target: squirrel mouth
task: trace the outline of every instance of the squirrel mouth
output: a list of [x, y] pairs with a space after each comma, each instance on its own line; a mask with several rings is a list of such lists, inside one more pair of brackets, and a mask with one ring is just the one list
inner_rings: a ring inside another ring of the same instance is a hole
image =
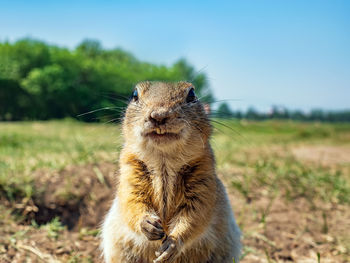
[[176, 133], [166, 132], [160, 129], [156, 129], [156, 131], [152, 131], [152, 132], [146, 134], [146, 137], [148, 137], [154, 140], [159, 141], [176, 140], [180, 138], [179, 134]]

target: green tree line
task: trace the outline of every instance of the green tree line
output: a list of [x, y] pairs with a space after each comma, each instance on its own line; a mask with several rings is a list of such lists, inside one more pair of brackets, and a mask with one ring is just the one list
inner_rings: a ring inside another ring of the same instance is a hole
[[285, 107], [281, 107], [273, 106], [269, 112], [260, 112], [252, 107], [245, 111], [233, 111], [226, 102], [219, 105], [217, 110], [212, 113], [213, 116], [221, 118], [230, 118], [241, 119], [256, 120], [279, 119], [287, 119], [301, 121], [309, 121], [332, 122], [350, 122], [350, 110], [336, 111], [327, 111], [320, 109], [315, 109], [308, 112], [304, 112], [300, 110], [289, 110]]
[[107, 109], [97, 111], [79, 118], [86, 121], [97, 121], [103, 119], [111, 119], [108, 114], [116, 118], [124, 107], [135, 84], [140, 81], [147, 80], [154, 80], [175, 81], [184, 80], [191, 81], [196, 86], [197, 92], [204, 100], [208, 101], [212, 99], [205, 73], [198, 73], [186, 60], [182, 59], [170, 66], [152, 64], [140, 61], [131, 54], [121, 49], [104, 49], [98, 41], [92, 40], [85, 40], [73, 50], [66, 48], [48, 44], [44, 42], [32, 39], [23, 39], [13, 43], [9, 42], [0, 43], [0, 120], [30, 120], [37, 119], [41, 120], [70, 117], [77, 118], [81, 114], [99, 109]]
[[[210, 103], [215, 102], [211, 93], [206, 75], [197, 71], [186, 60], [182, 59], [170, 66], [158, 65], [140, 61], [131, 54], [121, 49], [104, 49], [98, 41], [92, 40], [85, 40], [73, 50], [32, 39], [23, 39], [13, 43], [9, 42], [0, 42], [0, 120], [41, 120], [71, 117], [86, 121], [107, 121], [119, 118], [126, 104], [134, 85], [139, 81], [148, 80], [176, 81], [183, 80], [191, 81], [196, 86], [197, 94], [206, 102]], [[314, 110], [309, 113], [298, 111], [292, 111], [275, 107], [268, 113], [262, 113], [251, 108], [246, 111], [232, 111], [226, 103], [221, 103], [217, 110], [213, 110], [212, 116], [217, 117], [258, 120], [273, 119], [289, 119], [305, 121], [322, 121], [339, 122], [350, 121], [350, 111], [330, 112], [319, 110]], [[83, 116], [79, 116], [88, 112], [92, 113]]]

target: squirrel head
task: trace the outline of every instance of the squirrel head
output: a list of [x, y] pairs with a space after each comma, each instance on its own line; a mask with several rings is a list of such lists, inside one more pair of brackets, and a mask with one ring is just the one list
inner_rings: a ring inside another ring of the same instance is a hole
[[138, 149], [141, 153], [145, 150], [157, 150], [169, 153], [179, 150], [184, 151], [189, 151], [197, 149], [200, 147], [206, 147], [211, 133], [211, 126], [209, 120], [202, 104], [197, 97], [195, 93], [195, 88], [191, 83], [185, 82], [176, 82], [172, 83], [162, 82], [153, 82], [147, 81], [136, 84], [132, 97], [126, 111], [123, 123], [123, 132], [126, 145], [132, 145], [134, 149]]

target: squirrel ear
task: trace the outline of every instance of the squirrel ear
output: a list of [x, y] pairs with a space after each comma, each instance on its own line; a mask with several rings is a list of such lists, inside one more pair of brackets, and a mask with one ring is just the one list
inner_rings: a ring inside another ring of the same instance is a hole
[[186, 100], [187, 103], [194, 102], [197, 100], [196, 95], [194, 91], [194, 88], [191, 88], [188, 93]]

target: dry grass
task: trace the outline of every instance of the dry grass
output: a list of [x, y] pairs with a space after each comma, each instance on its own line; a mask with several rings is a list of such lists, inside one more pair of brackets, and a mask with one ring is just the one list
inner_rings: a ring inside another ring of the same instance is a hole
[[[242, 262], [317, 262], [319, 257], [321, 262], [350, 262], [350, 256], [350, 125], [284, 122], [274, 121], [256, 123], [224, 121], [226, 126], [216, 125], [212, 144], [217, 157], [219, 175], [226, 183], [238, 222], [244, 234], [243, 241], [245, 245]], [[86, 124], [68, 121], [5, 123], [0, 123], [0, 262], [100, 262], [98, 247], [98, 226], [113, 196], [116, 162], [121, 143], [118, 125]]]

